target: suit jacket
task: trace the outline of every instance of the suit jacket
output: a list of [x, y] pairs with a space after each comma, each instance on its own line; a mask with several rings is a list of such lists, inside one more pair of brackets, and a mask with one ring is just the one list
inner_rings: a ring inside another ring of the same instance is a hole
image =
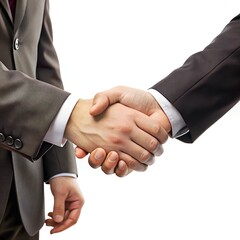
[[52, 33], [51, 24], [49, 16], [49, 4], [48, 0], [17, 0], [15, 20], [13, 21], [11, 13], [8, 5], [8, 0], [0, 0], [0, 119], [0, 189], [1, 193], [0, 200], [0, 221], [4, 212], [12, 179], [15, 179], [19, 207], [24, 226], [29, 234], [32, 235], [39, 231], [44, 222], [44, 195], [43, 182], [56, 174], [64, 172], [77, 173], [74, 151], [71, 143], [67, 143], [63, 148], [53, 147], [48, 143], [44, 142], [43, 139], [51, 123], [69, 94], [62, 90], [63, 87], [60, 75], [59, 65], [52, 41]]
[[216, 38], [202, 51], [190, 56], [182, 66], [174, 71], [161, 81], [154, 85], [153, 88], [165, 96], [176, 108], [180, 112], [190, 131], [179, 139], [185, 142], [194, 142], [200, 135], [220, 118], [238, 102], [240, 98], [240, 14], [233, 19], [230, 22]]

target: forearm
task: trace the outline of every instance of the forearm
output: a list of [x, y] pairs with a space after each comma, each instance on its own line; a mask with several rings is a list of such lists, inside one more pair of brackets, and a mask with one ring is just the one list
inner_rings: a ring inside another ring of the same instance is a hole
[[71, 94], [66, 100], [62, 106], [58, 113], [54, 119], [43, 140], [57, 146], [62, 146], [66, 143], [67, 139], [64, 137], [64, 133], [67, 123], [72, 112], [78, 100], [78, 97], [74, 95]]
[[148, 91], [155, 99], [161, 107], [163, 112], [163, 113], [169, 121], [170, 126], [170, 130], [169, 134], [172, 138], [176, 138], [187, 133], [188, 131], [186, 124], [181, 115], [175, 107], [161, 94], [157, 91], [153, 89], [149, 89]]
[[226, 26], [226, 28], [215, 38], [213, 42], [202, 51], [193, 55], [185, 62], [183, 66], [174, 71], [164, 79], [153, 86], [153, 88], [165, 96], [176, 108], [184, 119], [190, 132], [179, 139], [188, 142], [192, 142], [196, 139], [208, 128], [221, 117], [239, 101], [240, 95], [240, 19], [240, 15]]
[[77, 176], [78, 172], [77, 171], [77, 167], [76, 162], [73, 145], [68, 140], [65, 145], [62, 147], [53, 146], [43, 157], [44, 177], [45, 181], [47, 181], [53, 177], [59, 174], [65, 173], [69, 173]]
[[[1, 117], [0, 130], [5, 136], [10, 136], [14, 139], [20, 139], [22, 143], [21, 148], [17, 149], [14, 145], [10, 145], [5, 141], [0, 142], [1, 147], [6, 148], [11, 151], [16, 151], [31, 159], [37, 158], [40, 149], [45, 135], [51, 123], [69, 94], [69, 93], [45, 83], [36, 80], [18, 71], [13, 70], [9, 70], [0, 62], [0, 94], [1, 98], [0, 103], [0, 113]], [[34, 142], [32, 140], [34, 136]]]

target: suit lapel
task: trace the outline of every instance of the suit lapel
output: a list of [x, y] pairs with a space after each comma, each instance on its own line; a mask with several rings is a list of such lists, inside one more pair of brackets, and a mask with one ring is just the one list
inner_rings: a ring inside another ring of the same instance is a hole
[[[16, 7], [15, 17], [14, 24], [14, 32], [16, 32], [20, 25], [23, 19], [25, 12], [27, 4], [27, 0], [17, 0]], [[0, 4], [2, 5], [8, 16], [12, 24], [13, 24], [13, 20], [11, 12], [9, 5], [8, 0], [0, 0]]]
[[[14, 27], [14, 32], [16, 32], [18, 28], [19, 28], [24, 16], [27, 4], [27, 0], [17, 0], [16, 10], [15, 14]], [[8, 1], [6, 0], [5, 0], [6, 2]]]
[[9, 5], [8, 0], [0, 0], [0, 4], [2, 5], [10, 20], [13, 25], [13, 20], [11, 12]]

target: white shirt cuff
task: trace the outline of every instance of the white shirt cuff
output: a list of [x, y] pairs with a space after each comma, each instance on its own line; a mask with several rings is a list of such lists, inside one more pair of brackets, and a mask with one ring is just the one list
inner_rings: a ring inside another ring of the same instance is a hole
[[160, 93], [154, 89], [149, 89], [148, 92], [154, 97], [161, 107], [165, 113], [169, 120], [172, 128], [171, 135], [172, 138], [176, 138], [181, 136], [185, 134], [189, 131], [184, 120], [183, 119], [181, 115], [175, 107]]
[[63, 147], [67, 140], [64, 137], [64, 132], [69, 118], [72, 112], [72, 111], [76, 104], [79, 98], [76, 96], [71, 94], [66, 100], [59, 111], [49, 128], [44, 138], [44, 141], [60, 147]]
[[52, 177], [47, 181], [45, 182], [48, 183], [49, 183], [50, 180], [58, 177], [68, 177], [77, 178], [77, 175], [73, 173], [59, 173], [61, 174], [57, 174]]

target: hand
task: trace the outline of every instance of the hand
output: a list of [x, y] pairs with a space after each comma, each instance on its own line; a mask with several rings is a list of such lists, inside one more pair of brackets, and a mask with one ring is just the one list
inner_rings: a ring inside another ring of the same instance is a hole
[[[93, 101], [94, 105], [91, 109], [90, 113], [95, 116], [96, 115], [103, 112], [108, 106], [117, 102], [140, 111], [152, 117], [159, 116], [159, 122], [165, 129], [168, 134], [171, 130], [171, 126], [168, 119], [155, 99], [150, 93], [137, 89], [126, 87], [120, 86], [114, 88], [107, 91], [96, 94]], [[119, 158], [116, 153], [106, 154], [103, 149], [97, 149], [92, 152], [89, 158], [89, 163], [94, 169], [101, 166], [103, 171], [108, 174], [116, 173], [116, 175], [121, 176], [125, 176], [131, 172], [125, 161], [119, 161]], [[167, 139], [162, 139], [163, 144]]]
[[[96, 148], [96, 149], [92, 151], [90, 156], [89, 159], [89, 164], [92, 168], [96, 168], [101, 167], [103, 172], [107, 174], [111, 174], [116, 173], [117, 176], [122, 177], [128, 175], [131, 171], [132, 173], [132, 169], [129, 169], [127, 165], [123, 160], [119, 160], [119, 156], [116, 152], [112, 151], [107, 154], [105, 150], [101, 148]], [[77, 158], [81, 159], [85, 157], [88, 153], [86, 152], [82, 149], [76, 146], [75, 150], [75, 154]], [[154, 162], [153, 160], [152, 163]]]
[[[89, 164], [92, 168], [96, 168], [101, 167], [102, 171], [107, 174], [111, 174], [115, 173], [118, 177], [123, 177], [127, 175], [133, 171], [133, 169], [128, 168], [127, 161], [126, 162], [123, 160], [119, 160], [119, 156], [116, 152], [112, 151], [107, 154], [104, 149], [100, 148], [98, 148], [91, 152], [91, 160], [89, 156]], [[82, 149], [81, 149], [77, 147], [76, 150], [76, 157], [81, 158], [80, 154], [81, 156]], [[150, 162], [152, 163], [148, 162], [148, 165], [153, 164], [155, 158]], [[136, 163], [137, 165], [137, 160]]]
[[[93, 100], [93, 105], [90, 111], [90, 115], [96, 116], [104, 111], [111, 105], [115, 103], [120, 103], [128, 107], [132, 108], [141, 112], [149, 116], [154, 116], [158, 113], [160, 117], [158, 120], [161, 125], [165, 130], [168, 134], [171, 130], [170, 122], [158, 103], [155, 99], [149, 92], [138, 89], [122, 86], [118, 86], [106, 91], [96, 94]], [[163, 144], [167, 139], [160, 139]]]
[[103, 148], [108, 153], [111, 151], [116, 151], [120, 158], [128, 162], [128, 167], [138, 171], [144, 171], [147, 167], [153, 161], [152, 154], [156, 149], [160, 149], [160, 152], [162, 152], [161, 144], [159, 148], [159, 139], [165, 141], [169, 135], [161, 128], [158, 122], [159, 116], [157, 117], [153, 115], [149, 117], [144, 114], [120, 104], [115, 104], [111, 106], [103, 113], [95, 117], [91, 116], [89, 112], [92, 105], [92, 100], [79, 100], [71, 115], [65, 131], [65, 137], [85, 151], [90, 152], [99, 147]]
[[78, 185], [77, 180], [71, 177], [55, 177], [49, 181], [51, 190], [54, 197], [54, 203], [53, 212], [49, 212], [48, 215], [50, 218], [45, 220], [46, 226], [52, 226], [51, 234], [60, 232], [65, 230], [70, 227], [76, 223], [79, 217], [84, 203], [84, 199]]

